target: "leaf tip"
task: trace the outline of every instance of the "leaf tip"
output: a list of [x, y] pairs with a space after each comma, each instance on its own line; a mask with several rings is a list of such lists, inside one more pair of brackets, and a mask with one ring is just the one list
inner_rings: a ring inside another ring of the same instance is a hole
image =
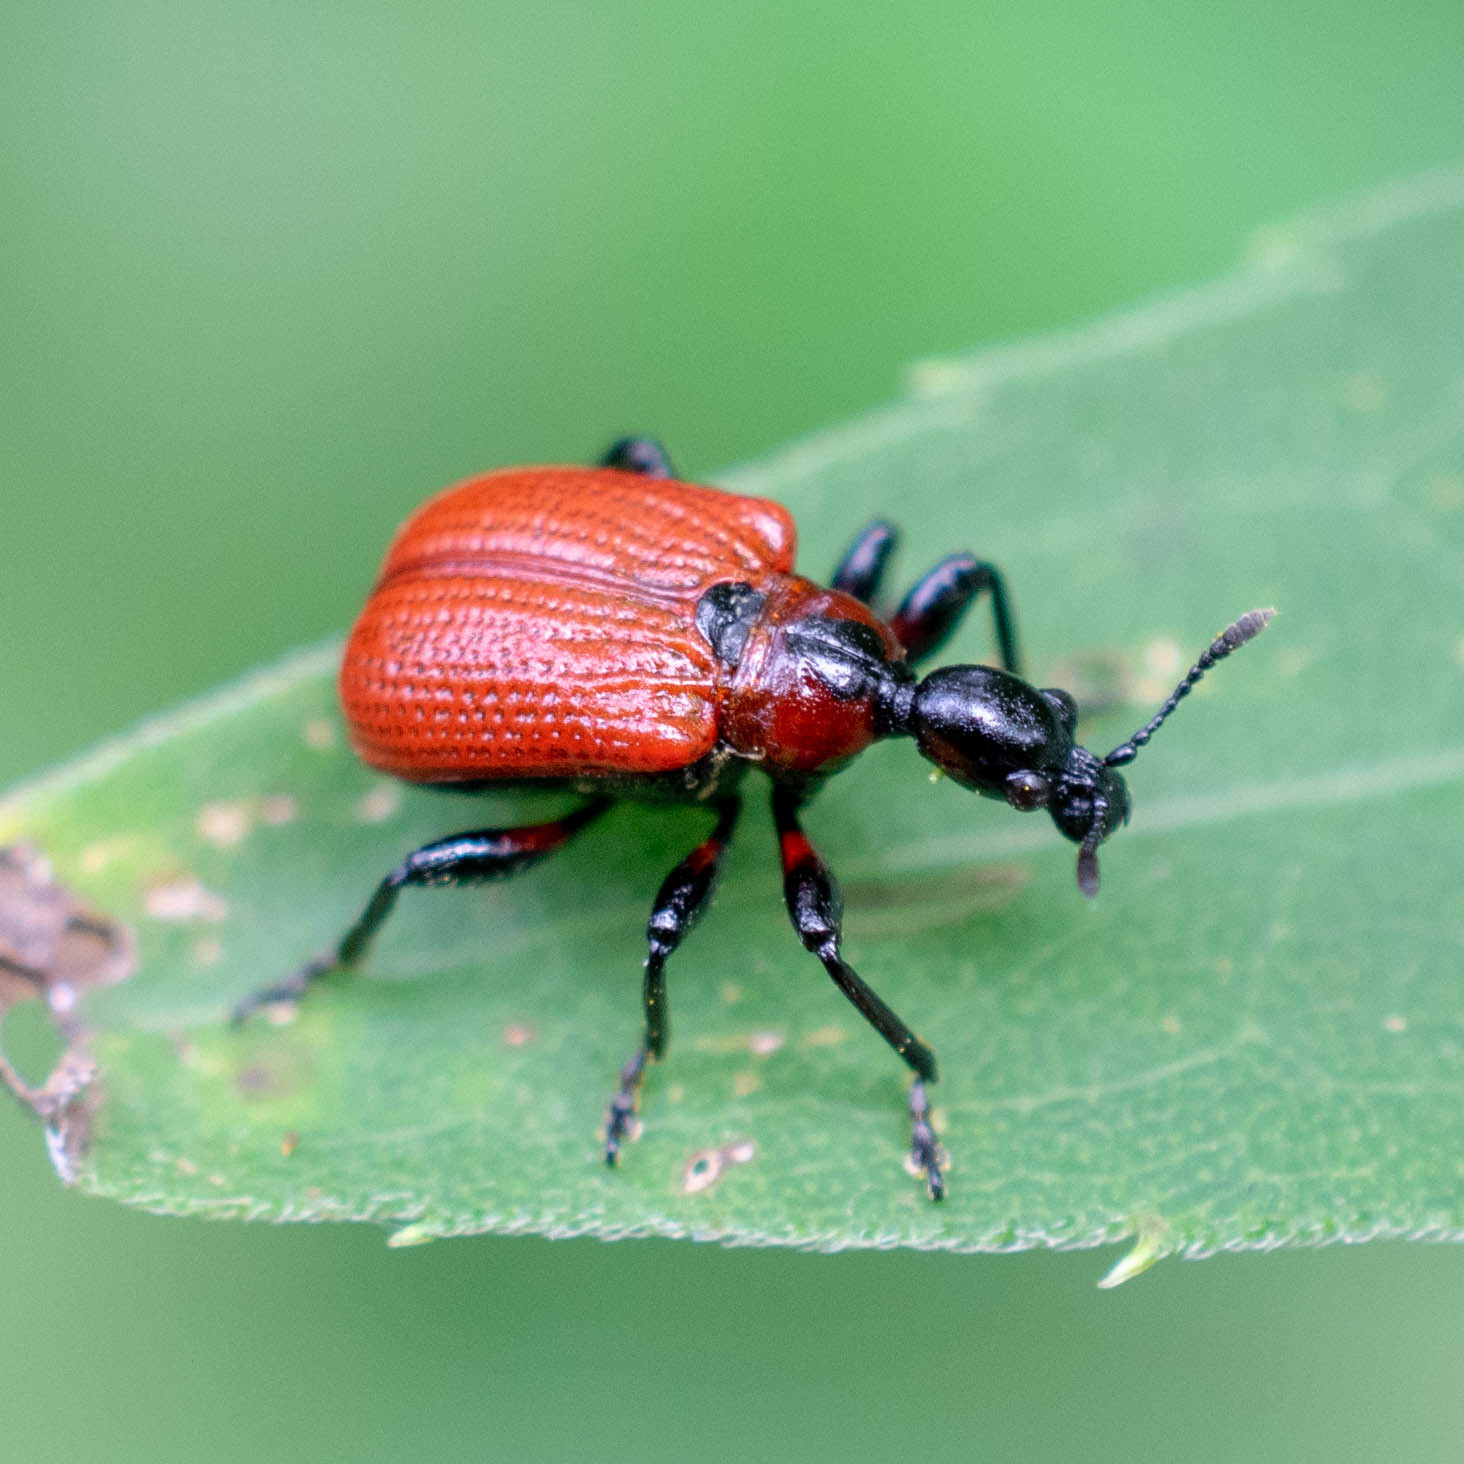
[[421, 1222], [413, 1222], [402, 1227], [391, 1233], [387, 1238], [386, 1243], [389, 1248], [407, 1248], [431, 1243], [439, 1237], [428, 1226]]
[[1099, 1289], [1113, 1289], [1145, 1272], [1168, 1253], [1169, 1224], [1156, 1216], [1140, 1222], [1133, 1246], [1097, 1283]]

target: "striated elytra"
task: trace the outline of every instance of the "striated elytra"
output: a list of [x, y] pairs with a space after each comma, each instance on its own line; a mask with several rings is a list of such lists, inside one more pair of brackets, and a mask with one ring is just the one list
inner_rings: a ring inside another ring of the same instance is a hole
[[[358, 919], [326, 954], [238, 1004], [236, 1022], [262, 1003], [299, 999], [320, 975], [359, 963], [405, 886], [464, 884], [509, 877], [558, 849], [618, 799], [705, 803], [715, 816], [714, 829], [664, 880], [648, 921], [641, 1043], [622, 1069], [605, 1124], [604, 1159], [614, 1165], [631, 1132], [647, 1061], [663, 1057], [668, 1039], [665, 963], [706, 907], [738, 817], [742, 777], [755, 765], [770, 777], [788, 912], [797, 933], [847, 998], [911, 1069], [911, 1160], [935, 1200], [944, 1195], [943, 1152], [931, 1127], [927, 1086], [937, 1078], [934, 1054], [842, 958], [839, 886], [801, 828], [800, 809], [824, 781], [878, 738], [912, 737], [920, 754], [962, 785], [1024, 812], [1046, 807], [1061, 833], [1078, 844], [1078, 886], [1090, 897], [1099, 889], [1097, 846], [1130, 815], [1129, 795], [1121, 773], [1204, 672], [1264, 628], [1271, 611], [1251, 611], [1221, 632], [1146, 726], [1103, 758], [1075, 744], [1076, 704], [1067, 691], [1035, 688], [1021, 679], [1010, 600], [998, 568], [963, 552], [939, 561], [885, 618], [872, 609], [897, 532], [878, 521], [855, 538], [827, 589], [793, 573], [795, 525], [779, 504], [677, 481], [664, 451], [652, 439], [622, 438], [595, 468], [526, 466], [462, 481], [422, 506], [399, 531], [347, 645], [340, 678], [341, 702], [356, 750], [369, 765], [414, 783], [491, 788], [525, 784], [565, 788], [583, 800], [568, 815], [542, 824], [459, 833], [414, 850], [380, 882]], [[991, 604], [1000, 666], [948, 665], [918, 679], [914, 668], [935, 653], [983, 591]]]

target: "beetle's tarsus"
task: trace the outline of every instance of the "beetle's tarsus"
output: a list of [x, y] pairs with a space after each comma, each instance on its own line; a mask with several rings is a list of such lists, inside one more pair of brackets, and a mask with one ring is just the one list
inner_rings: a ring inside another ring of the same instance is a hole
[[930, 1108], [923, 1080], [917, 1079], [912, 1086], [909, 1105], [912, 1121], [912, 1139], [910, 1155], [910, 1166], [915, 1172], [924, 1176], [930, 1198], [935, 1202], [945, 1198], [945, 1180], [942, 1166], [947, 1160], [930, 1123]]
[[649, 1054], [644, 1046], [622, 1069], [618, 1089], [610, 1104], [606, 1119], [604, 1157], [606, 1166], [616, 1167], [623, 1141], [636, 1136], [636, 1113], [640, 1088]]
[[296, 1005], [315, 981], [337, 968], [339, 963], [333, 954], [317, 958], [307, 963], [285, 980], [254, 991], [236, 1003], [231, 1012], [230, 1025], [236, 1029], [242, 1027], [256, 1010], [266, 1006], [288, 1002]]

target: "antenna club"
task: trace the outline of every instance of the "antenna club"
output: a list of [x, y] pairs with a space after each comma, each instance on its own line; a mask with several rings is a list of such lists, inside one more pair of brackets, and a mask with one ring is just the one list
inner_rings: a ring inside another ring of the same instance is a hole
[[1226, 627], [1202, 654], [1154, 717], [1142, 728], [1102, 759], [1105, 766], [1118, 767], [1130, 763], [1203, 675], [1217, 663], [1260, 633], [1276, 613], [1275, 608], [1259, 608], [1246, 613]]
[[1225, 629], [1205, 653], [1213, 661], [1223, 658], [1259, 634], [1277, 613], [1273, 607], [1255, 609], [1241, 616]]

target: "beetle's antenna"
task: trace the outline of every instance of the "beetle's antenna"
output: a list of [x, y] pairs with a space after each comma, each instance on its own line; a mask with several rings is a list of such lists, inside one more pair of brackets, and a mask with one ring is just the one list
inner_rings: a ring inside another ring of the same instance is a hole
[[1241, 616], [1224, 630], [1208, 647], [1152, 719], [1129, 739], [1109, 753], [1103, 760], [1105, 766], [1116, 767], [1128, 764], [1208, 670], [1261, 632], [1275, 613], [1273, 608], [1253, 610]]

